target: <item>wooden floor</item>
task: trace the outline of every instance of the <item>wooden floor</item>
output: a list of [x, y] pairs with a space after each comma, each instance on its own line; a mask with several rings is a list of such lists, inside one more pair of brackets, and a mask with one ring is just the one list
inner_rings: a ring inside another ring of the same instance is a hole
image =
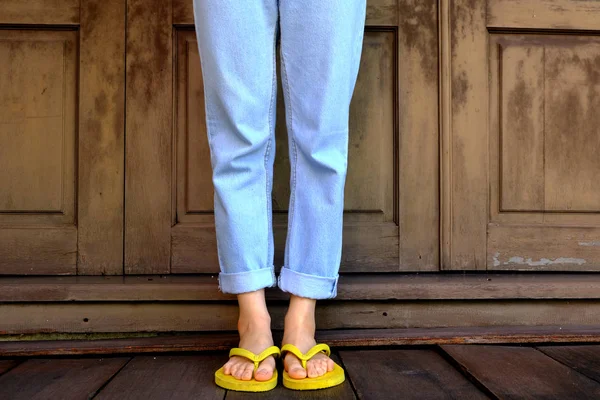
[[0, 399], [140, 399], [144, 400], [159, 399], [353, 399], [472, 399], [498, 398], [503, 399], [600, 399], [600, 343], [586, 344], [562, 344], [536, 345], [479, 345], [403, 346], [380, 348], [347, 348], [334, 353], [333, 357], [345, 368], [348, 378], [344, 384], [334, 388], [311, 392], [299, 392], [287, 390], [280, 385], [272, 391], [260, 395], [226, 391], [213, 384], [213, 373], [226, 359], [226, 352], [204, 352], [192, 354], [149, 354], [129, 356], [106, 356], [0, 359]]

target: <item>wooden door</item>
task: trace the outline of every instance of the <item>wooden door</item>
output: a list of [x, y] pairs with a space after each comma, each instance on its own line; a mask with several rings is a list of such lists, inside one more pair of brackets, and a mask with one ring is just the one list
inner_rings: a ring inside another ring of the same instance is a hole
[[[439, 270], [438, 163], [438, 95], [437, 1], [431, 0], [369, 0], [361, 68], [352, 106], [349, 165], [346, 195], [342, 272], [391, 272], [403, 270]], [[214, 227], [212, 174], [204, 120], [204, 102], [201, 69], [193, 26], [192, 0], [129, 0], [127, 15], [127, 43], [125, 273], [215, 273], [219, 271]], [[283, 99], [280, 88], [278, 100], [277, 141], [273, 201], [276, 254], [275, 264], [281, 267], [286, 233], [289, 192], [289, 168]]]
[[60, 0], [3, 0], [0, 4], [0, 274], [122, 274], [123, 262], [123, 171], [125, 0]]
[[600, 2], [579, 0], [447, 0], [442, 2], [442, 139], [442, 204], [443, 267], [449, 269], [553, 270], [600, 270], [600, 52]]

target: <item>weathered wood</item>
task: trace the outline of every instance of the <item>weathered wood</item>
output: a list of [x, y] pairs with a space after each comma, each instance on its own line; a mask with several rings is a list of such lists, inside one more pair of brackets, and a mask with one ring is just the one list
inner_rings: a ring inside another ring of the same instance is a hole
[[[490, 188], [491, 218], [496, 218], [499, 212], [516, 211], [544, 210], [544, 76], [543, 72], [544, 49], [538, 46], [528, 46], [526, 41], [529, 35], [495, 35], [490, 38], [490, 70], [491, 75], [490, 92], [490, 155]], [[520, 213], [518, 219], [522, 221], [524, 216]], [[538, 214], [539, 218], [541, 223], [542, 214]]]
[[111, 275], [123, 273], [123, 218], [124, 162], [125, 40], [125, 0], [105, 2], [98, 0], [81, 0], [80, 61], [79, 139], [78, 198], [78, 260], [77, 271], [79, 275]]
[[537, 346], [536, 348], [545, 354], [577, 371], [586, 376], [596, 381], [600, 382], [600, 347], [597, 343], [596, 345], [557, 346]]
[[227, 360], [221, 355], [179, 356], [139, 356], [130, 361], [111, 382], [98, 393], [95, 399], [122, 399], [126, 398], [155, 399], [191, 399], [222, 400], [225, 396], [225, 390], [218, 387], [214, 384], [214, 372]]
[[63, 0], [59, 1], [53, 0], [29, 0], [25, 2], [18, 0], [3, 0], [0, 6], [0, 24], [49, 24], [74, 25], [80, 23], [80, 0]]
[[[427, 328], [363, 329], [317, 331], [316, 337], [318, 342], [324, 342], [336, 348], [364, 346], [417, 345], [443, 344], [510, 343], [587, 343], [600, 341], [600, 326], [564, 325], [566, 326], [503, 326], [481, 327]], [[167, 335], [118, 339], [82, 340], [6, 341], [0, 342], [0, 356], [11, 357], [58, 355], [114, 354], [159, 353], [227, 350], [238, 345], [239, 338], [237, 333], [225, 332], [169, 336]], [[281, 343], [282, 331], [274, 331], [275, 343]]]
[[77, 243], [77, 228], [73, 226], [60, 228], [47, 228], [41, 229], [19, 228], [6, 229], [0, 227], [0, 274], [17, 275], [76, 275]]
[[486, 269], [486, 227], [488, 215], [487, 179], [488, 165], [488, 109], [487, 32], [485, 24], [486, 2], [462, 0], [453, 1], [443, 0], [441, 4], [444, 29], [441, 33], [443, 44], [443, 60], [447, 63], [442, 72], [442, 82], [443, 88], [441, 102], [443, 124], [442, 157], [443, 172], [441, 201], [448, 206], [443, 209], [442, 224], [443, 256], [441, 269]]
[[[600, 319], [600, 303], [596, 300], [521, 300], [459, 301], [427, 300], [422, 301], [366, 302], [324, 302], [317, 308], [316, 321], [319, 329], [402, 328], [421, 327], [425, 328], [450, 327], [520, 325], [530, 326], [541, 325], [592, 325]], [[180, 332], [236, 330], [238, 311], [237, 304], [202, 304], [187, 302], [151, 303], [70, 303], [4, 304], [0, 306], [3, 317], [0, 321], [0, 334], [62, 333], [121, 332]], [[278, 302], [269, 306], [275, 329], [282, 329], [287, 305]]]
[[600, 271], [600, 228], [592, 227], [571, 227], [563, 226], [556, 228], [552, 226], [522, 226], [502, 225], [489, 223], [488, 264], [490, 269], [531, 270], [539, 271], [546, 270], [563, 270], [567, 269], [585, 271]]
[[[398, 18], [397, 5], [398, 0], [369, 0], [367, 6], [367, 18], [366, 16], [367, 25], [386, 26], [393, 26], [397, 25]], [[180, 25], [193, 25], [193, 4], [192, 0], [173, 0], [173, 23]]]
[[15, 367], [19, 363], [15, 360], [0, 360], [0, 375], [1, 375], [6, 372]]
[[[13, 29], [1, 29], [0, 34], [0, 68], [3, 72], [0, 88], [3, 98], [0, 104], [0, 207], [0, 274], [74, 274], [76, 270], [77, 232], [76, 215], [77, 101], [77, 32], [72, 29], [55, 30]], [[5, 9], [15, 6], [15, 2], [0, 3], [0, 20], [5, 14]], [[27, 13], [26, 2], [19, 10], [23, 13]], [[33, 2], [32, 11], [39, 3]]]
[[[281, 399], [292, 400], [340, 399], [341, 400], [357, 399], [354, 393], [350, 381], [350, 377], [346, 376], [346, 381], [335, 387], [314, 391], [302, 391], [290, 390], [284, 387], [281, 383], [273, 390], [261, 394], [261, 399], [268, 400], [277, 400]], [[251, 393], [228, 391], [225, 399], [233, 400], [255, 399], [257, 394]], [[332, 353], [331, 358], [339, 364], [341, 363], [337, 354]]]
[[440, 269], [439, 244], [440, 237], [439, 172], [440, 168], [439, 147], [438, 68], [439, 64], [438, 29], [438, 0], [398, 0], [398, 7], [398, 58], [397, 63], [398, 89], [397, 141], [400, 155], [396, 158], [398, 178], [396, 192], [398, 199], [397, 220], [399, 224], [399, 266], [401, 271], [436, 271]]
[[464, 372], [476, 379], [496, 396], [503, 399], [524, 398], [597, 399], [600, 395], [600, 383], [592, 380], [534, 349], [527, 347], [493, 346], [487, 345], [442, 345], [442, 349], [457, 362]]
[[[77, 32], [72, 30], [1, 29], [0, 34], [0, 68], [3, 72], [3, 78], [0, 84], [3, 100], [0, 104], [0, 185], [0, 225], [4, 228], [29, 228], [38, 230], [41, 226], [61, 228], [67, 225], [75, 225], [75, 197], [77, 142]], [[1, 4], [0, 14], [4, 13]]]
[[88, 359], [34, 359], [28, 360], [0, 377], [0, 397], [4, 399], [19, 400], [38, 400], [65, 398], [91, 398], [103, 384], [119, 371], [127, 362], [129, 358], [92, 358]]
[[487, 22], [487, 27], [512, 28], [539, 29], [598, 30], [598, 15], [600, 11], [600, 5], [597, 1], [577, 0], [487, 0], [488, 13]]
[[[600, 220], [597, 211], [600, 185], [589, 184], [600, 171], [600, 163], [596, 155], [600, 150], [595, 139], [598, 135], [599, 115], [595, 112], [600, 78], [594, 73], [599, 67], [594, 65], [600, 54], [600, 42], [596, 37], [587, 35], [509, 34], [495, 34], [490, 37], [491, 79], [490, 91], [491, 109], [490, 152], [494, 155], [490, 159], [490, 219], [493, 223], [545, 225], [543, 237], [558, 241], [564, 226], [596, 226]], [[566, 242], [564, 248], [556, 246], [563, 254], [576, 253], [580, 250]], [[561, 269], [581, 269], [576, 265], [561, 265]], [[526, 240], [521, 251], [528, 251]], [[517, 237], [515, 243], [522, 239]]]
[[173, 91], [173, 71], [171, 1], [159, 0], [129, 0], [127, 4], [126, 118], [125, 193], [125, 274], [168, 273], [170, 269], [171, 221], [172, 137]]
[[[600, 277], [593, 273], [570, 274], [564, 273], [497, 274], [488, 273], [484, 274], [368, 274], [340, 275], [337, 300], [409, 300], [526, 299], [600, 299]], [[0, 302], [32, 302], [97, 301], [110, 302], [133, 301], [234, 301], [236, 296], [218, 291], [217, 275], [159, 276], [148, 276], [100, 277], [0, 277]], [[290, 296], [277, 288], [266, 288], [266, 294], [268, 301], [287, 300]]]
[[399, 398], [406, 399], [445, 399], [449, 398], [472, 399], [487, 399], [487, 397], [439, 355], [430, 349], [414, 349], [409, 350], [379, 350], [341, 351], [340, 355], [347, 373], [350, 377], [359, 397], [365, 399], [395, 400]]

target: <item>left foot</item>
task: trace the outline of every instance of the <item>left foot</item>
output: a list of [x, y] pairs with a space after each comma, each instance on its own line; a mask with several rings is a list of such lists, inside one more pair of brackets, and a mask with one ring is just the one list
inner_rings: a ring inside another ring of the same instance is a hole
[[[287, 344], [293, 344], [303, 353], [305, 353], [317, 344], [314, 338], [315, 331], [314, 307], [307, 312], [303, 309], [298, 312], [290, 307], [289, 311], [285, 318], [285, 325], [282, 345]], [[334, 362], [326, 355], [322, 353], [317, 354], [307, 361], [307, 369], [303, 368], [300, 360], [289, 351], [284, 357], [284, 367], [291, 378], [298, 379], [319, 377], [334, 369]]]

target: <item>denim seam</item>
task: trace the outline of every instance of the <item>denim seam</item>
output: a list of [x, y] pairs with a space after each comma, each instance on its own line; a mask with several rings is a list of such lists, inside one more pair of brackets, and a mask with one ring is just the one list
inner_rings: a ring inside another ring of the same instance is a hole
[[297, 165], [297, 149], [293, 129], [293, 119], [291, 93], [289, 86], [288, 75], [285, 63], [285, 57], [283, 49], [283, 41], [281, 47], [282, 70], [285, 78], [283, 87], [285, 92], [287, 92], [288, 103], [287, 106], [289, 113], [289, 123], [288, 132], [292, 143], [294, 163], [293, 167], [291, 185], [292, 196], [291, 197], [290, 208], [288, 212], [288, 217], [289, 221], [288, 226], [289, 228], [287, 241], [288, 245], [287, 248], [288, 260], [289, 262], [289, 256], [292, 239], [295, 206], [296, 200], [296, 183], [297, 179], [296, 175]]
[[267, 227], [267, 250], [266, 252], [269, 264], [272, 264], [270, 259], [271, 232], [270, 234], [271, 216], [269, 189], [270, 183], [269, 174], [267, 166], [268, 158], [270, 153], [272, 140], [273, 128], [272, 112], [273, 108], [273, 103], [276, 92], [276, 49], [277, 27], [274, 31], [273, 48], [273, 60], [272, 65], [273, 71], [272, 78], [271, 97], [268, 118], [268, 140], [264, 158], [264, 164], [266, 185], [266, 205]]

